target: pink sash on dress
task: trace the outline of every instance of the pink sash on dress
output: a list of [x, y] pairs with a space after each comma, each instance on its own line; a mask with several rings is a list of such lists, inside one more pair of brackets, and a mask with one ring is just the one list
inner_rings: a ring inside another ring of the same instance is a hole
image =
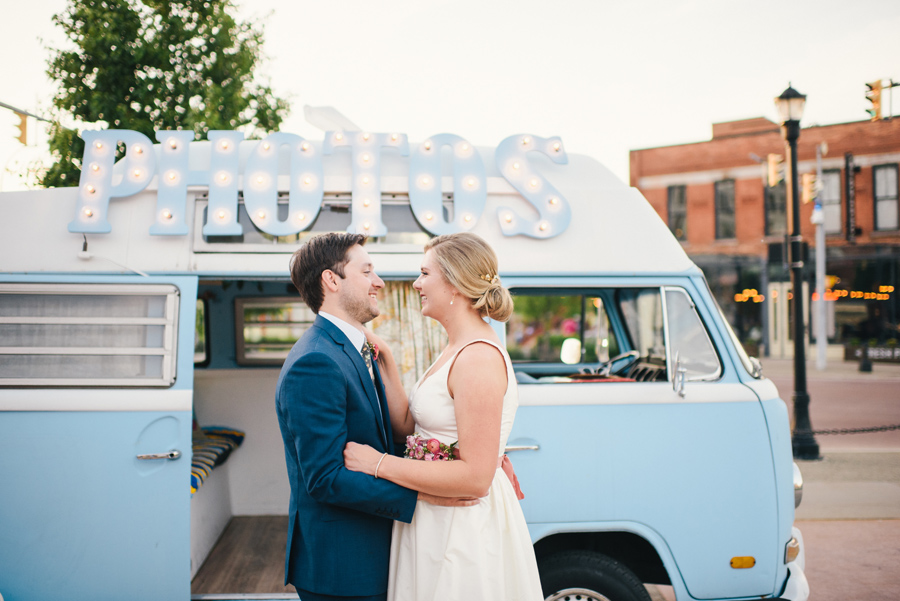
[[524, 499], [524, 494], [521, 489], [511, 461], [506, 454], [498, 457], [498, 468], [502, 469], [509, 479], [518, 499], [520, 500]]

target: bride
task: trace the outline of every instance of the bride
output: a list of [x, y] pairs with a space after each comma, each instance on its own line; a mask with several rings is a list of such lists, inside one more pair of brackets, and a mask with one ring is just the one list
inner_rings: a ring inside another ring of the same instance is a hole
[[393, 431], [398, 436], [407, 436], [406, 458], [379, 453], [370, 447], [349, 442], [344, 451], [346, 468], [386, 479], [405, 487], [438, 496], [477, 498], [474, 506], [446, 507], [419, 501], [411, 523], [394, 522], [387, 598], [394, 601], [418, 601], [444, 599], [505, 599], [515, 601], [543, 599], [533, 548], [517, 495], [518, 485], [503, 452], [512, 427], [518, 401], [515, 378], [510, 360], [485, 317], [505, 322], [513, 311], [511, 294], [498, 281], [496, 253], [479, 237], [468, 232], [434, 237], [426, 247], [420, 275], [413, 286], [421, 294], [422, 314], [439, 322], [448, 333], [448, 345], [415, 386], [407, 401], [393, 355], [380, 339], [370, 332], [366, 335], [379, 346], [378, 361], [384, 378]]

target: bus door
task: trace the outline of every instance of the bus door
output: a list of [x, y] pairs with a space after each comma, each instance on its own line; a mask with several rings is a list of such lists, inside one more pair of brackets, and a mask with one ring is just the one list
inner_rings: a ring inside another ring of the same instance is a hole
[[0, 567], [0, 594], [5, 600], [66, 598], [74, 600], [127, 599], [190, 599], [189, 520], [194, 328], [197, 279], [190, 277], [152, 277], [42, 278], [4, 276], [0, 282]]

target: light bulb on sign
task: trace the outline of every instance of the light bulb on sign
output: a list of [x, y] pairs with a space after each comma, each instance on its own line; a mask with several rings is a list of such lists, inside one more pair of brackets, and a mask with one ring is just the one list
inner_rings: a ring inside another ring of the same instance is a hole
[[542, 221], [539, 227], [541, 231], [545, 231], [549, 229], [549, 225], [546, 221]]
[[506, 223], [510, 223], [513, 221], [513, 217], [512, 214], [508, 213], [507, 213], [504, 218], [504, 221], [505, 219]]
[[428, 222], [429, 221], [433, 220], [434, 216], [431, 212], [425, 214], [425, 218]]
[[174, 138], [170, 138], [168, 142], [169, 147], [173, 150], [178, 148], [178, 144], [176, 139]]
[[169, 220], [173, 217], [171, 211], [167, 210], [163, 210], [162, 215], [163, 219]]
[[142, 174], [141, 170], [137, 169], [136, 168], [133, 172], [133, 176], [136, 178], [140, 178]]
[[264, 142], [266, 143], [263, 143], [263, 150], [268, 151], [271, 147], [271, 146], [268, 142]]
[[227, 215], [227, 214], [224, 210], [220, 210], [217, 214], [217, 218], [220, 220], [225, 220]]
[[310, 148], [310, 144], [307, 142], [303, 142], [301, 145], [301, 150], [305, 152], [309, 150]]
[[334, 138], [336, 141], [340, 141], [343, 139], [343, 135], [341, 132], [337, 132], [334, 136]]
[[134, 150], [136, 154], [142, 154], [143, 152], [143, 151], [142, 147], [138, 145], [139, 146], [134, 146]]
[[366, 199], [363, 199], [362, 203], [364, 207], [369, 207], [371, 203], [369, 199], [368, 198], [364, 198]]
[[304, 213], [297, 213], [295, 217], [297, 221], [302, 221], [306, 218]]
[[90, 194], [94, 194], [96, 190], [94, 186], [90, 185], [86, 185], [85, 190]]
[[94, 143], [96, 149], [100, 150], [104, 147], [103, 146], [102, 142], [98, 141]]
[[98, 164], [94, 163], [92, 163], [90, 167], [92, 171], [97, 172], [100, 170], [100, 166]]
[[368, 230], [371, 228], [371, 224], [368, 222], [367, 222], [363, 224], [363, 228], [366, 230]]
[[263, 210], [261, 210], [257, 212], [257, 217], [262, 220], [266, 218], [266, 212]]
[[92, 217], [93, 215], [93, 211], [89, 208], [85, 208], [83, 212], [86, 217]]
[[363, 136], [362, 135], [364, 141], [368, 141], [370, 137], [370, 134], [368, 133], [364, 133]]
[[531, 143], [531, 139], [530, 138], [526, 136], [527, 137], [523, 137], [522, 142], [523, 146], [527, 146]]
[[464, 220], [467, 222], [471, 222], [472, 218], [472, 215], [468, 214], [467, 213], [464, 217]]
[[391, 141], [397, 141], [398, 139], [398, 134], [394, 133], [392, 134], [391, 135]]
[[228, 150], [230, 146], [228, 140], [222, 140], [220, 144], [221, 149], [224, 150]]
[[427, 150], [431, 150], [432, 145], [431, 141], [426, 141], [423, 145], [424, 149]]

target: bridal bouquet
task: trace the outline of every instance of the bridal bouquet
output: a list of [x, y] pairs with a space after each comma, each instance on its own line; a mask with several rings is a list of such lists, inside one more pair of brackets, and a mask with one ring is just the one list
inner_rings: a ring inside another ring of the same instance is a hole
[[416, 433], [407, 437], [406, 446], [404, 453], [405, 457], [413, 459], [429, 461], [451, 461], [455, 459], [459, 459], [459, 450], [456, 446], [458, 441], [448, 445], [442, 443], [435, 438], [427, 439]]

